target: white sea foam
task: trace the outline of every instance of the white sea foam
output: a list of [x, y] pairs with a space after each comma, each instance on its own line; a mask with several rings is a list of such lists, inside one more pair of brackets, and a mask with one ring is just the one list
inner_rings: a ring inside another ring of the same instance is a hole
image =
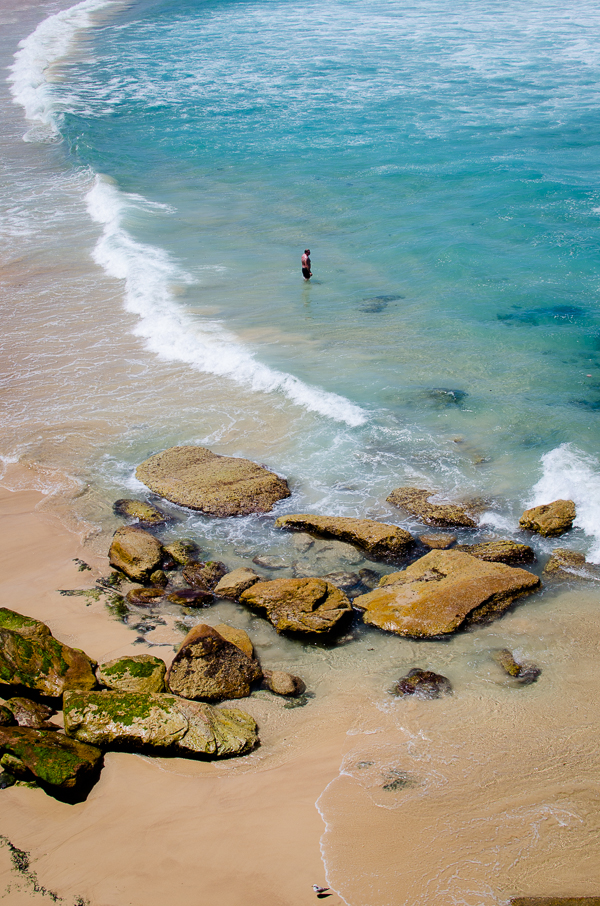
[[571, 444], [563, 444], [542, 457], [543, 475], [532, 490], [532, 495], [527, 505], [534, 506], [551, 502], [557, 499], [570, 499], [575, 502], [577, 513], [574, 525], [582, 529], [592, 540], [592, 546], [587, 559], [600, 564], [600, 462], [595, 458], [585, 454]]
[[79, 35], [96, 24], [94, 15], [100, 11], [123, 5], [119, 0], [85, 0], [72, 7], [47, 18], [40, 23], [33, 33], [21, 41], [8, 77], [14, 101], [24, 108], [26, 118], [35, 124], [24, 136], [24, 141], [52, 142], [60, 139], [60, 134], [56, 119], [60, 111], [49, 81], [52, 67], [72, 52]]
[[255, 360], [254, 355], [217, 321], [201, 320], [186, 312], [174, 298], [174, 286], [194, 283], [193, 279], [163, 250], [136, 241], [123, 225], [126, 215], [136, 210], [158, 208], [139, 196], [122, 192], [106, 178], [97, 176], [93, 187], [86, 197], [89, 213], [93, 220], [103, 225], [103, 233], [93, 253], [94, 260], [111, 276], [125, 281], [125, 304], [128, 311], [139, 317], [134, 333], [145, 340], [146, 348], [164, 360], [185, 362], [198, 371], [225, 377], [256, 392], [272, 393], [278, 392], [305, 409], [352, 426], [362, 425], [367, 420], [364, 411], [343, 397], [306, 384], [294, 376], [271, 368]]

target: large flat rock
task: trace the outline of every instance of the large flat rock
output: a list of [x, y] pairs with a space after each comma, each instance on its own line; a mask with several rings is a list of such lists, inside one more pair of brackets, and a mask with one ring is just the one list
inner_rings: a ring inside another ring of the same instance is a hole
[[323, 516], [308, 514], [295, 514], [279, 517], [275, 523], [276, 527], [302, 531], [324, 537], [331, 537], [354, 545], [362, 549], [372, 558], [390, 560], [402, 558], [414, 542], [410, 533], [392, 524], [381, 523], [373, 520], [344, 517]]
[[438, 637], [452, 632], [467, 623], [483, 622], [503, 613], [515, 598], [540, 586], [539, 578], [526, 570], [480, 560], [462, 552], [437, 550], [431, 552], [404, 570], [384, 577], [378, 589], [354, 599], [354, 606], [364, 611], [364, 621], [387, 631], [410, 637]]
[[278, 632], [296, 633], [321, 636], [332, 632], [350, 616], [352, 611], [349, 600], [343, 592], [333, 585], [322, 579], [314, 578], [282, 579], [256, 583], [241, 594], [240, 601], [256, 610], [264, 612]]
[[153, 491], [171, 502], [212, 515], [222, 517], [269, 512], [277, 501], [291, 495], [286, 481], [264, 467], [243, 458], [220, 456], [203, 447], [197, 446], [183, 446], [168, 449], [151, 457], [139, 465], [136, 471], [137, 478]]

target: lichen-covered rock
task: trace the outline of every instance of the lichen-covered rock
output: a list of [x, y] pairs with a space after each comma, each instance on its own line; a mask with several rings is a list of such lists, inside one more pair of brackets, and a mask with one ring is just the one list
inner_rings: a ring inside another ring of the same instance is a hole
[[561, 535], [571, 529], [576, 515], [575, 504], [570, 500], [559, 499], [551, 503], [534, 507], [525, 511], [518, 522], [521, 528], [537, 533], [545, 537]]
[[434, 491], [409, 487], [400, 487], [391, 492], [387, 498], [388, 502], [405, 510], [414, 516], [420, 519], [426, 524], [441, 527], [463, 527], [474, 528], [477, 524], [467, 507], [454, 504], [431, 503], [429, 498], [435, 495]]
[[183, 577], [191, 586], [207, 591], [213, 591], [219, 582], [227, 573], [227, 568], [224, 563], [217, 561], [208, 561], [204, 563], [200, 563], [195, 561], [187, 564], [183, 571]]
[[323, 516], [308, 514], [296, 514], [279, 517], [275, 523], [276, 527], [290, 529], [326, 537], [331, 537], [354, 545], [365, 551], [373, 559], [395, 560], [403, 558], [414, 543], [412, 536], [406, 531], [397, 526], [366, 519]]
[[5, 707], [11, 711], [17, 725], [37, 729], [57, 729], [57, 726], [48, 723], [49, 719], [55, 712], [52, 708], [44, 704], [35, 702], [23, 697], [13, 697], [5, 702]]
[[426, 534], [419, 536], [419, 539], [422, 544], [430, 549], [448, 549], [455, 543], [457, 539], [456, 535], [445, 533], [438, 533], [436, 534]]
[[151, 586], [157, 588], [165, 588], [168, 584], [168, 578], [164, 570], [160, 569], [155, 571], [150, 575], [149, 579]]
[[113, 505], [113, 510], [116, 515], [122, 516], [137, 521], [140, 525], [155, 526], [164, 524], [171, 521], [172, 517], [162, 512], [153, 505], [146, 502], [132, 499], [118, 499]]
[[254, 747], [258, 739], [256, 723], [249, 715], [239, 709], [218, 709], [206, 703], [185, 700], [174, 695], [155, 693], [124, 693], [108, 692], [68, 693], [64, 700], [65, 729], [70, 736], [82, 741], [113, 749], [142, 750], [184, 755], [205, 755], [216, 757], [245, 753]]
[[513, 565], [535, 562], [535, 552], [530, 546], [509, 540], [499, 540], [471, 545], [460, 545], [453, 549], [461, 551], [482, 560], [489, 562], [498, 562]]
[[242, 593], [261, 578], [251, 569], [246, 567], [240, 567], [230, 572], [223, 576], [214, 588], [215, 595], [226, 598], [237, 600]]
[[138, 466], [136, 473], [137, 478], [162, 497], [175, 503], [207, 514], [221, 517], [269, 512], [277, 501], [291, 495], [286, 482], [262, 466], [245, 459], [216, 455], [206, 448], [198, 446], [183, 446], [169, 449], [153, 456]]
[[349, 600], [343, 592], [326, 581], [316, 578], [282, 579], [256, 583], [240, 595], [240, 602], [256, 610], [264, 612], [278, 632], [325, 635], [341, 627], [345, 620], [351, 616], [352, 610]]
[[557, 548], [552, 551], [551, 555], [544, 568], [543, 575], [555, 579], [573, 580], [580, 579], [584, 580], [589, 579], [598, 578], [599, 571], [597, 565], [588, 563], [584, 555], [578, 552], [563, 548]]
[[275, 694], [288, 697], [294, 697], [303, 694], [306, 690], [306, 686], [301, 678], [292, 674], [282, 671], [277, 670], [273, 671], [263, 669], [263, 685]]
[[153, 572], [161, 566], [164, 553], [162, 546], [155, 537], [141, 528], [134, 526], [124, 526], [115, 532], [109, 552], [109, 559], [111, 566], [121, 571], [134, 581], [145, 582]]
[[99, 748], [70, 739], [56, 732], [20, 727], [0, 727], [0, 751], [10, 755], [17, 760], [41, 783], [63, 790], [86, 790], [95, 777], [102, 761], [102, 753]]
[[99, 683], [112, 691], [148, 693], [165, 691], [166, 664], [159, 658], [146, 654], [120, 657], [102, 664], [97, 668], [96, 675]]
[[533, 590], [541, 584], [539, 578], [525, 570], [479, 560], [465, 553], [454, 551], [432, 551], [404, 570], [384, 577], [378, 589], [354, 599], [354, 606], [364, 611], [363, 618], [365, 622], [404, 636], [419, 637], [436, 637], [450, 633], [463, 626], [492, 619], [502, 614], [516, 597]]
[[252, 684], [261, 679], [262, 672], [258, 661], [244, 653], [239, 646], [227, 640], [215, 629], [205, 624], [198, 624], [186, 636], [176, 654], [167, 674], [167, 686], [173, 693], [187, 699], [213, 701], [246, 697], [250, 692]]
[[452, 694], [452, 687], [450, 681], [445, 677], [432, 671], [425, 670], [418, 668], [413, 668], [403, 677], [398, 682], [392, 691], [399, 696], [414, 696], [421, 699], [435, 699], [440, 698], [443, 694]]
[[0, 607], [0, 684], [26, 687], [52, 698], [61, 696], [66, 689], [93, 689], [96, 684], [94, 673], [96, 664], [83, 652], [63, 644], [53, 637], [48, 627], [44, 623]]
[[541, 673], [541, 669], [533, 664], [524, 664], [517, 662], [512, 653], [509, 649], [502, 649], [493, 653], [493, 658], [506, 673], [523, 685], [527, 685], [535, 682]]

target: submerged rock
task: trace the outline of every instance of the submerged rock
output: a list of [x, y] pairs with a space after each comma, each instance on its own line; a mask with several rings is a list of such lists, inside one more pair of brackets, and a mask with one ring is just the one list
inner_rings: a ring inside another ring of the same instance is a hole
[[388, 502], [405, 510], [420, 519], [426, 524], [441, 527], [462, 527], [475, 528], [477, 524], [469, 512], [467, 507], [454, 504], [431, 503], [429, 499], [436, 492], [428, 490], [409, 487], [401, 487], [396, 489], [386, 498]]
[[96, 674], [99, 683], [111, 690], [115, 691], [148, 693], [165, 691], [166, 664], [159, 658], [146, 654], [134, 656], [126, 656], [114, 659], [99, 665]]
[[237, 600], [243, 591], [250, 587], [261, 578], [252, 569], [245, 567], [240, 567], [230, 572], [223, 576], [214, 588], [214, 594], [220, 597]]
[[223, 577], [227, 574], [227, 568], [224, 563], [217, 561], [208, 561], [203, 564], [195, 561], [190, 563], [183, 569], [183, 577], [187, 583], [196, 588], [207, 591], [212, 591]]
[[584, 555], [578, 552], [562, 548], [556, 548], [552, 552], [550, 557], [543, 570], [543, 574], [554, 579], [566, 579], [570, 580], [577, 579], [584, 579], [598, 578], [599, 574], [598, 567], [594, 564], [588, 563]]
[[443, 694], [452, 694], [452, 687], [450, 682], [447, 678], [432, 671], [425, 670], [418, 668], [413, 668], [403, 677], [398, 682], [392, 691], [396, 694], [402, 696], [414, 696], [421, 699], [435, 699], [440, 698]]
[[249, 656], [236, 644], [227, 640], [215, 629], [205, 624], [199, 624], [190, 631], [181, 644], [168, 671], [166, 680], [168, 688], [175, 694], [187, 699], [200, 699], [212, 701], [246, 697], [250, 692], [252, 685], [263, 677], [258, 660]]
[[243, 754], [253, 748], [258, 740], [256, 723], [252, 717], [239, 709], [218, 709], [208, 704], [186, 700], [173, 695], [157, 693], [124, 693], [103, 691], [87, 693], [70, 692], [64, 697], [65, 732], [78, 740], [113, 749], [142, 750], [187, 755], [206, 755], [214, 757]]
[[320, 577], [321, 578], [340, 589], [345, 593], [348, 594], [358, 587], [363, 584], [362, 580], [359, 574], [353, 572], [341, 571], [337, 571]]
[[113, 505], [113, 510], [116, 515], [122, 516], [136, 521], [141, 525], [146, 525], [150, 526], [159, 525], [163, 525], [172, 520], [172, 517], [162, 512], [157, 508], [147, 502], [131, 499], [118, 499]]
[[169, 593], [166, 598], [169, 601], [183, 607], [203, 607], [208, 606], [213, 603], [213, 593], [197, 588], [179, 588]]
[[130, 604], [140, 606], [149, 606], [163, 599], [166, 593], [163, 587], [152, 587], [148, 588], [142, 587], [135, 587], [126, 594], [126, 601]]
[[15, 686], [21, 686], [38, 691], [43, 695], [53, 698], [61, 696], [66, 689], [93, 689], [96, 684], [94, 673], [96, 664], [82, 651], [71, 648], [55, 639], [47, 626], [43, 623], [5, 608], [0, 608], [0, 683]]
[[535, 682], [541, 673], [541, 669], [535, 665], [531, 664], [522, 664], [516, 661], [512, 653], [509, 649], [502, 649], [493, 653], [494, 659], [508, 675], [518, 680], [521, 684], [526, 685]]
[[282, 696], [293, 697], [301, 695], [306, 691], [306, 686], [301, 678], [283, 671], [275, 670], [276, 671], [263, 670], [263, 685], [268, 689], [274, 693]]
[[216, 455], [206, 448], [198, 446], [182, 446], [172, 448], [154, 455], [138, 466], [136, 473], [137, 478], [162, 497], [175, 503], [207, 514], [221, 517], [269, 512], [277, 501], [291, 495], [286, 482], [262, 466], [245, 459]]
[[276, 527], [291, 529], [337, 539], [354, 545], [365, 551], [373, 559], [398, 559], [403, 557], [415, 542], [410, 534], [397, 526], [366, 519], [362, 519], [299, 514], [280, 517], [275, 522]]
[[164, 551], [171, 557], [175, 564], [183, 565], [184, 566], [195, 559], [200, 549], [194, 540], [188, 539], [180, 539], [164, 546]]
[[545, 537], [561, 535], [571, 529], [576, 515], [575, 504], [570, 500], [559, 499], [551, 503], [531, 508], [525, 511], [518, 522], [521, 528], [537, 533]]
[[45, 785], [63, 790], [86, 792], [101, 766], [102, 753], [99, 748], [70, 739], [56, 732], [20, 727], [0, 727], [0, 751], [9, 755], [38, 781]]
[[141, 528], [134, 526], [124, 526], [114, 534], [113, 539], [109, 552], [109, 562], [114, 568], [118, 569], [134, 581], [143, 582], [147, 581], [150, 575], [161, 566], [164, 553], [162, 546], [155, 537]]
[[463, 552], [482, 560], [489, 562], [498, 562], [513, 565], [524, 563], [531, 563], [535, 561], [535, 552], [530, 546], [509, 540], [500, 540], [470, 545], [459, 545], [454, 549]]
[[341, 627], [344, 621], [352, 615], [351, 603], [341, 590], [321, 579], [311, 578], [303, 579], [282, 579], [255, 583], [240, 596], [240, 602], [258, 611], [263, 611], [278, 632], [325, 635]]
[[17, 725], [37, 729], [58, 729], [57, 726], [48, 723], [49, 718], [55, 713], [54, 709], [46, 705], [31, 701], [29, 699], [21, 697], [15, 697], [5, 701], [5, 707], [11, 711]]
[[430, 549], [448, 549], [455, 543], [457, 539], [456, 535], [439, 533], [437, 534], [427, 534], [419, 536], [419, 539], [422, 544]]
[[354, 599], [354, 606], [363, 611], [364, 622], [401, 635], [415, 637], [434, 637], [450, 633], [463, 626], [486, 621], [501, 615], [518, 596], [533, 590], [541, 584], [539, 578], [525, 570], [479, 560], [467, 554], [455, 551], [432, 551], [404, 570], [384, 577], [378, 589]]

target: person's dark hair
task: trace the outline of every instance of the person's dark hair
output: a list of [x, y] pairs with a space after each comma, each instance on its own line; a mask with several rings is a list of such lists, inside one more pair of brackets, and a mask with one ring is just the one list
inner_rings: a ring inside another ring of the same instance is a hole
[[310, 254], [310, 249], [305, 249], [304, 252], [306, 254]]

